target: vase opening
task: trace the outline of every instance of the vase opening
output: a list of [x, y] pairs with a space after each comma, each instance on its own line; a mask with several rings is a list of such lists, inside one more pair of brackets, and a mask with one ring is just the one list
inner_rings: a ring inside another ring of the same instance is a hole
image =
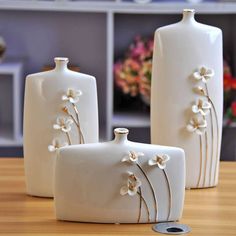
[[183, 9], [183, 15], [182, 22], [194, 22], [195, 20], [194, 16], [195, 14], [195, 9]]
[[69, 61], [69, 59], [65, 57], [55, 57], [54, 60], [56, 67], [54, 68], [59, 69], [63, 69], [67, 68], [67, 65]]
[[116, 141], [120, 142], [127, 141], [127, 137], [129, 133], [129, 130], [126, 128], [116, 128], [115, 130], [114, 128], [115, 140]]

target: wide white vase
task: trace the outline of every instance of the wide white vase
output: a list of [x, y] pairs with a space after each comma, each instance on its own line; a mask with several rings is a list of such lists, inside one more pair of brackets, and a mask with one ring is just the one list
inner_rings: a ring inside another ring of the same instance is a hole
[[127, 140], [128, 130], [124, 128], [117, 128], [115, 131], [115, 139], [110, 142], [72, 146], [60, 148], [56, 159], [55, 180], [55, 202], [56, 218], [61, 220], [87, 222], [108, 223], [147, 223], [165, 221], [175, 221], [181, 218], [183, 208], [185, 187], [185, 160], [184, 151], [179, 148], [138, 143]]
[[98, 117], [97, 96], [96, 81], [94, 77], [84, 74], [71, 71], [67, 68], [68, 58], [55, 58], [55, 69], [45, 72], [28, 75], [26, 79], [24, 113], [24, 158], [26, 181], [26, 188], [29, 195], [45, 197], [53, 197], [53, 179], [56, 150], [62, 146], [68, 145], [98, 142]]
[[202, 188], [216, 186], [218, 182], [218, 175], [222, 128], [223, 94], [223, 66], [222, 43], [222, 32], [218, 28], [198, 23], [194, 18], [194, 10], [183, 10], [183, 19], [178, 23], [157, 29], [155, 33], [151, 96], [151, 139], [153, 144], [169, 145], [184, 148], [186, 155], [186, 188]]

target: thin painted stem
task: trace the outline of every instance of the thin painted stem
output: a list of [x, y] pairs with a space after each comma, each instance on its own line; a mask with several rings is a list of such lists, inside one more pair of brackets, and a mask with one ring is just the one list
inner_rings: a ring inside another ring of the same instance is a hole
[[[213, 118], [212, 111], [210, 108], [211, 127], [211, 141], [212, 139], [211, 144], [211, 159], [210, 164], [209, 179], [209, 185], [211, 185], [212, 169], [213, 164], [214, 148], [214, 135], [213, 122]], [[209, 96], [209, 92], [208, 89], [207, 84], [205, 85], [206, 91], [206, 95], [208, 100], [211, 104], [211, 105], [213, 108], [214, 110], [214, 105], [211, 100]], [[218, 155], [217, 153], [216, 155]], [[217, 138], [218, 140], [218, 137]]]
[[163, 169], [163, 173], [164, 173], [168, 188], [169, 198], [169, 204], [168, 215], [167, 220], [171, 219], [170, 218], [171, 211], [172, 205], [172, 195], [171, 191], [170, 182], [167, 174], [165, 170], [166, 169]]
[[204, 170], [204, 174], [203, 187], [205, 187], [206, 177], [207, 162], [208, 158], [208, 141], [207, 132], [205, 132], [205, 149], [206, 147], [205, 153], [206, 151], [205, 159]]
[[[139, 223], [141, 218], [142, 204], [142, 199], [140, 195], [140, 202], [139, 209], [138, 222]], [[141, 187], [139, 187], [139, 192], [141, 196], [142, 194]]]
[[140, 197], [144, 203], [145, 206], [147, 211], [148, 217], [148, 224], [150, 221], [150, 212], [147, 204], [145, 199], [143, 197], [141, 193], [137, 192], [137, 193]]
[[85, 142], [83, 134], [81, 130], [80, 124], [79, 113], [77, 108], [73, 102], [72, 104], [73, 108], [75, 112], [77, 120], [76, 124], [77, 124], [78, 131], [79, 135], [79, 142], [80, 144], [84, 144]]
[[71, 145], [72, 144], [71, 139], [68, 132], [65, 132], [66, 135], [68, 140], [68, 144]]
[[208, 95], [208, 98], [212, 106], [214, 113], [216, 121], [217, 133], [217, 139], [216, 154], [215, 166], [214, 173], [214, 183], [216, 183], [217, 165], [218, 167], [219, 160], [218, 162], [219, 148], [219, 126], [217, 114], [216, 109], [213, 102], [212, 101]]
[[201, 135], [199, 136], [200, 140], [200, 167], [199, 176], [197, 184], [197, 187], [199, 187], [202, 173], [202, 139]]
[[[209, 94], [208, 89], [206, 84], [206, 89], [207, 95], [206, 95], [208, 99], [212, 106], [214, 112], [216, 123], [217, 133], [217, 137], [216, 152], [215, 164], [214, 173], [214, 183], [216, 183], [217, 165], [218, 167], [219, 160], [218, 162], [219, 148], [219, 126], [217, 114], [216, 109], [213, 102], [210, 97]], [[212, 163], [211, 161], [211, 165], [212, 167]], [[212, 122], [213, 124], [213, 121]]]
[[156, 223], [158, 221], [157, 216], [158, 211], [157, 206], [158, 205], [154, 189], [151, 183], [151, 182], [146, 174], [142, 168], [138, 163], [136, 163], [138, 167], [143, 174], [147, 181], [151, 189], [153, 197], [155, 203], [154, 207], [155, 205], [155, 219]]

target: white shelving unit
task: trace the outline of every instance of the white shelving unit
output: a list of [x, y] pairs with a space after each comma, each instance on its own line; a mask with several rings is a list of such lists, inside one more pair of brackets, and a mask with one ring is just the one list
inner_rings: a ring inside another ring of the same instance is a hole
[[22, 126], [21, 109], [22, 102], [21, 87], [22, 74], [23, 64], [19, 62], [12, 62], [4, 63], [0, 64], [0, 146], [22, 146], [22, 134], [21, 130]]
[[[136, 20], [139, 16], [143, 19], [136, 24], [142, 23], [142, 27], [145, 23], [144, 17], [148, 17], [148, 22], [145, 27], [150, 31], [153, 32], [153, 28], [148, 28], [150, 22], [157, 27], [176, 21], [184, 8], [194, 8], [198, 14], [207, 16], [208, 15], [215, 15], [220, 16], [225, 15], [229, 16], [236, 14], [236, 3], [218, 2], [205, 2], [197, 4], [181, 3], [174, 2], [170, 3], [162, 2], [158, 3], [140, 4], [130, 2], [100, 1], [48, 1], [4, 0], [0, 0], [0, 12], [17, 12], [16, 20], [20, 12], [53, 12], [54, 14], [71, 14], [75, 17], [82, 14], [85, 26], [88, 20], [85, 16], [93, 14], [98, 17], [105, 30], [105, 49], [107, 50], [102, 53], [105, 54], [105, 75], [104, 84], [98, 88], [99, 98], [101, 102], [99, 108], [101, 112], [100, 119], [103, 120], [104, 127], [101, 127], [102, 131], [106, 135], [101, 139], [106, 140], [111, 139], [113, 127], [122, 126], [137, 128], [149, 128], [150, 124], [150, 120], [148, 114], [145, 114], [140, 111], [134, 113], [114, 111], [113, 102], [113, 66], [115, 55], [115, 49], [117, 46], [115, 42], [118, 35], [117, 27], [119, 27], [126, 22], [124, 19], [131, 18]], [[98, 44], [96, 34], [92, 38], [90, 34], [93, 29], [84, 32], [88, 34], [89, 40], [93, 40], [93, 44]], [[104, 16], [106, 21], [100, 20], [100, 16]], [[156, 22], [157, 15], [162, 20]], [[83, 27], [82, 23], [78, 22], [80, 25], [77, 27]], [[127, 29], [126, 33], [130, 33], [130, 29]], [[71, 24], [78, 24], [75, 22], [71, 21]], [[33, 13], [30, 17], [36, 17]], [[117, 20], [121, 22], [121, 24], [117, 24]], [[57, 35], [57, 29], [51, 29], [55, 31]], [[78, 50], [78, 55], [81, 53]], [[98, 87], [100, 83], [98, 80]], [[151, 20], [152, 16], [154, 20]]]

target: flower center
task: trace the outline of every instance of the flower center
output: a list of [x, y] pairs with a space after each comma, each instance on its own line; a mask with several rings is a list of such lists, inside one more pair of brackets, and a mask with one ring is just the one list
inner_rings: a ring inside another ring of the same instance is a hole
[[129, 188], [132, 192], [135, 188], [135, 184], [131, 183], [129, 183]]
[[136, 155], [133, 153], [132, 152], [130, 157], [133, 161], [134, 160], [136, 159]]
[[156, 163], [162, 164], [163, 163], [163, 159], [159, 157], [157, 157], [156, 161], [158, 162]]

